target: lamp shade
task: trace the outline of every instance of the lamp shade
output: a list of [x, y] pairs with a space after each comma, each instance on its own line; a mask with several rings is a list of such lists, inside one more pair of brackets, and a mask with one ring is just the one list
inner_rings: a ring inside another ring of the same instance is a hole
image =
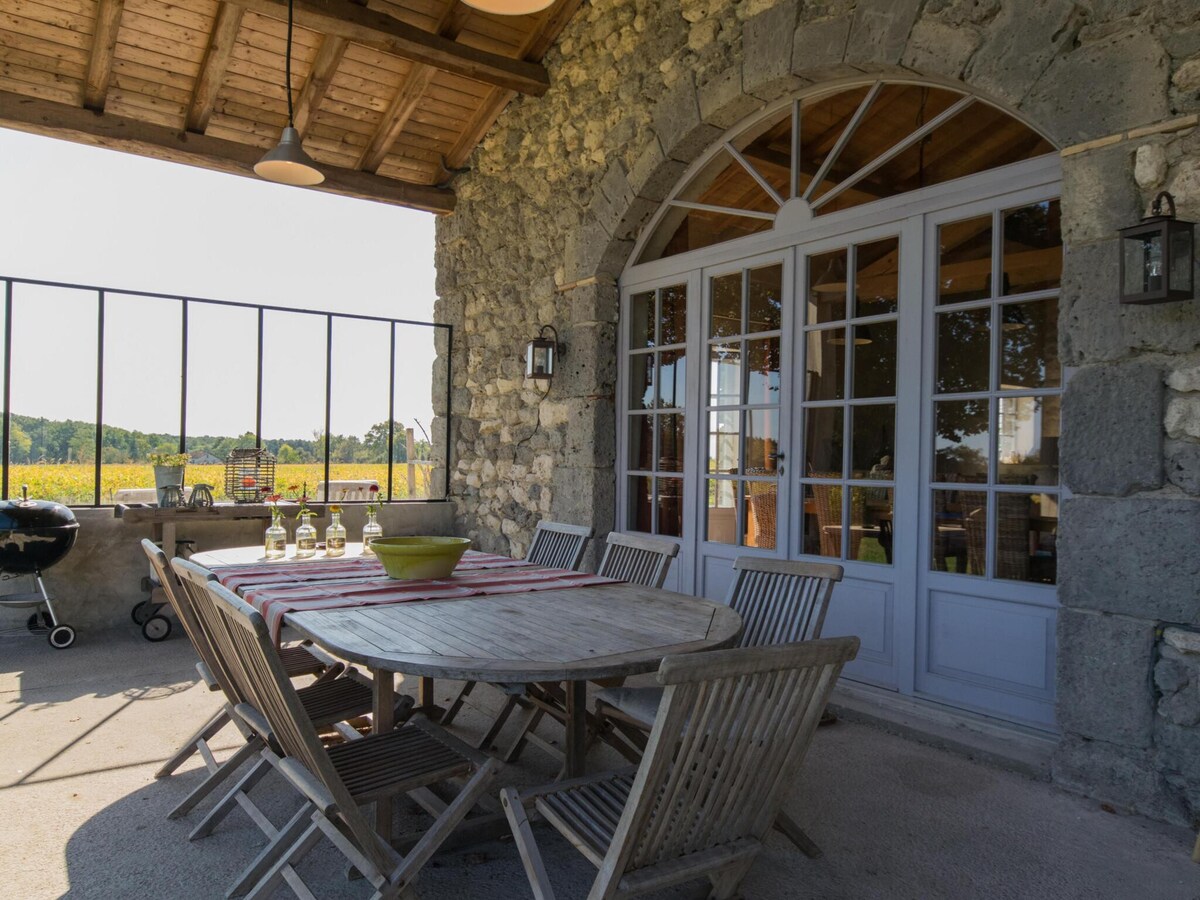
[[313, 186], [323, 182], [326, 178], [313, 161], [304, 151], [298, 131], [289, 124], [282, 132], [279, 144], [265, 155], [254, 167], [254, 173], [265, 180], [295, 186]]
[[508, 15], [513, 16], [531, 14], [543, 10], [552, 4], [555, 0], [462, 0], [466, 5], [484, 12], [500, 15]]

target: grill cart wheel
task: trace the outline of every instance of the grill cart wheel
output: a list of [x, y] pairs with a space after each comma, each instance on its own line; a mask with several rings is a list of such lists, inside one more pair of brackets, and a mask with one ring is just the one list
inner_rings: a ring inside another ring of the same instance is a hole
[[170, 635], [172, 627], [170, 621], [166, 618], [159, 615], [155, 615], [146, 620], [142, 626], [142, 635], [147, 641], [154, 642], [159, 642], [166, 639]]
[[144, 600], [135, 604], [131, 610], [131, 619], [135, 625], [142, 626], [148, 618], [147, 610], [148, 602]]
[[50, 645], [56, 649], [66, 649], [73, 645], [76, 639], [76, 635], [75, 631], [71, 626], [65, 625], [59, 625], [48, 632], [48, 640]]
[[42, 612], [32, 614], [27, 621], [27, 628], [31, 633], [36, 634], [46, 633], [53, 627], [53, 623], [48, 613]]

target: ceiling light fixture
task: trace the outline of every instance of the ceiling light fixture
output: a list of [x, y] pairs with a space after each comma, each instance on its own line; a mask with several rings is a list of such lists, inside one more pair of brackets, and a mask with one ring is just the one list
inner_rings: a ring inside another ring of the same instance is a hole
[[255, 174], [268, 181], [295, 186], [312, 186], [322, 183], [326, 178], [303, 149], [300, 135], [294, 125], [291, 67], [291, 54], [294, 16], [292, 0], [288, 1], [288, 13], [285, 65], [285, 90], [288, 108], [288, 124], [283, 130], [278, 145], [269, 151], [254, 167]]
[[466, 5], [483, 12], [499, 15], [515, 16], [536, 13], [549, 7], [556, 0], [462, 0]]

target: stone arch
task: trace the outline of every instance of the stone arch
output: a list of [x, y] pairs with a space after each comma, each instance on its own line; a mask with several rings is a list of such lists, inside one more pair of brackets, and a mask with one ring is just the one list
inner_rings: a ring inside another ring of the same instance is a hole
[[1159, 38], [1135, 19], [1101, 39], [1080, 45], [1080, 32], [1092, 24], [1093, 14], [1069, 0], [1054, 0], [1036, 5], [950, 1], [937, 13], [929, 13], [915, 0], [862, 0], [831, 16], [794, 0], [784, 0], [747, 19], [742, 26], [741, 51], [726, 68], [709, 72], [699, 84], [689, 75], [678, 80], [659, 100], [652, 115], [653, 124], [632, 167], [613, 162], [599, 183], [581, 230], [567, 238], [565, 281], [570, 282], [593, 276], [616, 277], [626, 264], [636, 234], [688, 167], [727, 130], [781, 98], [844, 81], [897, 77], [944, 85], [981, 98], [1033, 128], [1061, 149], [1169, 118], [1170, 59]]

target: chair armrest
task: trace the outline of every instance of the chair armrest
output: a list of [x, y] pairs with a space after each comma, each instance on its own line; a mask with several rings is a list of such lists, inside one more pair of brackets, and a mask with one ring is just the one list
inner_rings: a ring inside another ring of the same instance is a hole
[[263, 715], [254, 707], [246, 703], [239, 703], [234, 709], [238, 716], [269, 744], [273, 744], [273, 734], [269, 724]]
[[215, 691], [220, 690], [220, 686], [211, 671], [203, 661], [196, 662], [196, 670], [209, 691]]
[[326, 816], [331, 815], [337, 805], [335, 799], [322, 782], [314, 776], [309, 770], [292, 757], [284, 757], [277, 762], [277, 768]]

